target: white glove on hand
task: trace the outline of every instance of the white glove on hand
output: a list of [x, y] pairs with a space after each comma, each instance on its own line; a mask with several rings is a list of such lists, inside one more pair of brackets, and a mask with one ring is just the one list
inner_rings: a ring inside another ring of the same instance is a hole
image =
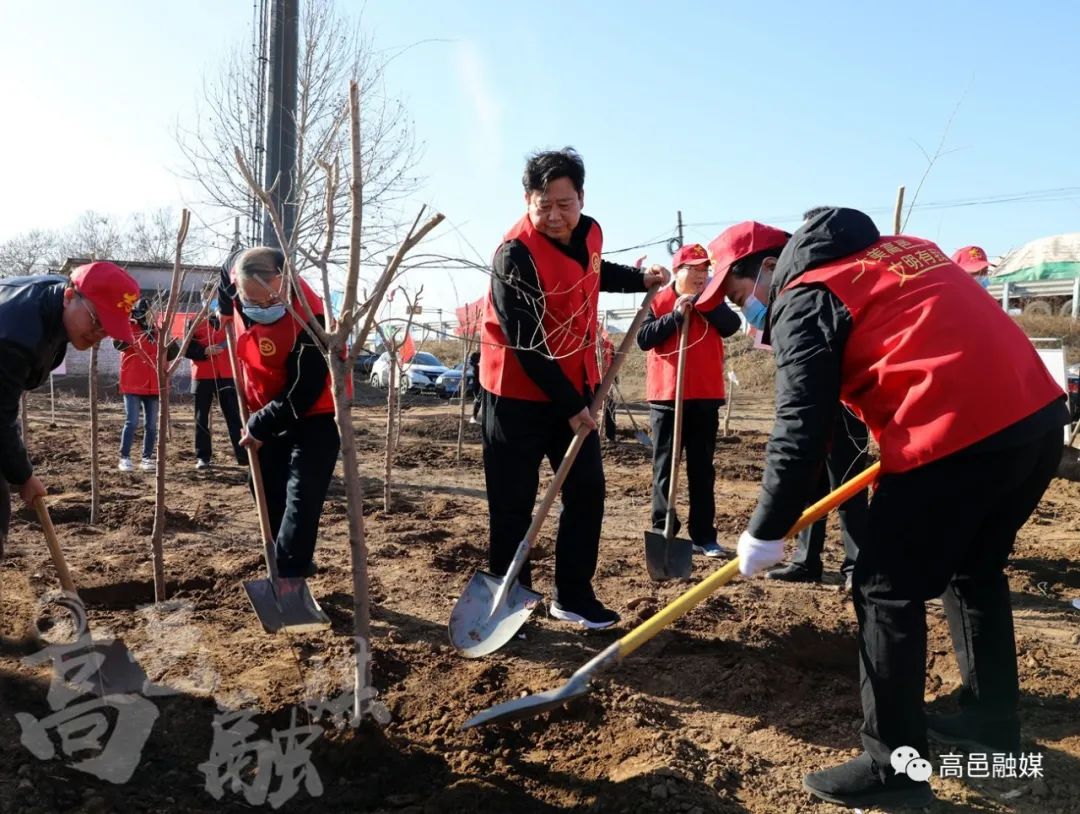
[[752, 536], [748, 531], [744, 531], [739, 538], [737, 545], [737, 554], [739, 562], [739, 571], [744, 576], [752, 576], [763, 570], [781, 562], [784, 557], [784, 540], [760, 540]]

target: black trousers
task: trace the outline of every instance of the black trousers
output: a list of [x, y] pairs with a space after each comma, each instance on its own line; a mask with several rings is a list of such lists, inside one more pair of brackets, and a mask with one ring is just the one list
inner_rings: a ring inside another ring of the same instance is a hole
[[616, 439], [616, 405], [614, 396], [609, 396], [604, 402], [603, 422], [604, 436], [606, 440], [614, 442]]
[[340, 436], [332, 413], [302, 418], [288, 435], [266, 441], [259, 450], [259, 461], [265, 489], [271, 530], [275, 537], [277, 562], [280, 576], [287, 577], [299, 576], [313, 559], [323, 505], [340, 450]]
[[[568, 422], [554, 413], [548, 403], [506, 398], [485, 392], [482, 420], [485, 476], [490, 520], [489, 564], [492, 574], [501, 575], [505, 573], [531, 522], [539, 484], [539, 467], [546, 456], [553, 471], [560, 464], [573, 436]], [[593, 432], [587, 436], [568, 474], [561, 491], [561, 508], [556, 539], [555, 601], [572, 604], [592, 599], [594, 595], [591, 583], [596, 569], [605, 498], [605, 481], [598, 433]], [[520, 577], [523, 584], [531, 586], [531, 569], [527, 562]]]
[[209, 427], [211, 407], [216, 396], [224, 418], [237, 462], [243, 466], [247, 465], [247, 453], [238, 445], [242, 429], [237, 399], [236, 385], [233, 379], [201, 379], [194, 382], [195, 426], [195, 452], [198, 459], [209, 462], [212, 458], [212, 442]]
[[[867, 453], [868, 433], [867, 426], [845, 408], [841, 407], [838, 413], [832, 445], [823, 467], [817, 488], [811, 499], [815, 502], [863, 471], [870, 464]], [[852, 572], [861, 541], [865, 538], [868, 520], [868, 493], [865, 489], [843, 504], [838, 510], [845, 555], [841, 570], [844, 575]], [[822, 554], [826, 533], [826, 520], [822, 519], [799, 533], [793, 562], [819, 574], [822, 569]]]
[[926, 730], [923, 706], [927, 647], [925, 601], [941, 595], [963, 683], [961, 703], [1004, 742], [1018, 739], [1018, 679], [1009, 587], [1004, 570], [1018, 531], [1034, 510], [1056, 470], [1061, 454], [1061, 429], [1056, 428], [1030, 443], [997, 451], [955, 454], [905, 473], [881, 476], [869, 509], [869, 532], [855, 564], [853, 594], [858, 621], [864, 746], [881, 767], [888, 767], [892, 749], [908, 745], [926, 754]]
[[[719, 421], [719, 407], [715, 401], [704, 403], [686, 399], [684, 403], [682, 442], [686, 464], [687, 485], [689, 496], [689, 533], [693, 542], [699, 545], [716, 542], [714, 485], [715, 481], [714, 459]], [[666, 521], [673, 449], [674, 411], [653, 406], [649, 412], [653, 444], [653, 473], [652, 524], [654, 529], [663, 529]], [[682, 523], [675, 517], [676, 534]]]

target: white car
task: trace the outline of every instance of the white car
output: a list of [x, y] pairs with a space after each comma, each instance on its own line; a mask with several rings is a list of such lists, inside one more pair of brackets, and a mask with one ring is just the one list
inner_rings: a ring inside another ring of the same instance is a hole
[[[436, 356], [425, 352], [417, 352], [410, 362], [400, 367], [397, 385], [402, 392], [416, 391], [421, 392], [436, 392], [436, 381], [447, 369]], [[374, 387], [389, 387], [390, 354], [384, 351], [372, 366], [370, 378], [370, 384]]]

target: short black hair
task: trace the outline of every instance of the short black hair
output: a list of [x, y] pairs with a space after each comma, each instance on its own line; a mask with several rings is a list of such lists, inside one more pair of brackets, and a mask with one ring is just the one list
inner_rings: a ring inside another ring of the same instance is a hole
[[582, 194], [585, 177], [584, 161], [574, 148], [567, 146], [561, 150], [553, 151], [539, 151], [529, 156], [525, 168], [522, 180], [525, 192], [543, 192], [552, 181], [565, 177], [570, 179], [577, 193]]
[[830, 206], [817, 206], [809, 209], [803, 213], [802, 218], [805, 221], [812, 219], [823, 213], [831, 210], [835, 208]]
[[778, 258], [784, 247], [779, 246], [760, 251], [746, 256], [731, 264], [729, 272], [734, 278], [755, 279], [760, 271], [761, 263], [768, 258]]

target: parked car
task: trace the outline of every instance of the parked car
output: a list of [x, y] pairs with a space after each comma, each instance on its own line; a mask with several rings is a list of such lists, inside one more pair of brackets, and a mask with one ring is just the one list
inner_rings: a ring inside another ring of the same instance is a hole
[[354, 364], [354, 374], [368, 380], [371, 374], [373, 365], [379, 359], [380, 354], [372, 350], [364, 348], [357, 353]]
[[1067, 373], [1069, 404], [1071, 416], [1073, 421], [1080, 421], [1080, 362], [1069, 367]]
[[[459, 363], [438, 377], [435, 383], [436, 394], [447, 400], [458, 396], [458, 389], [461, 383], [463, 363]], [[473, 367], [468, 365], [465, 372], [467, 392], [472, 386], [475, 374]]]
[[[438, 377], [446, 372], [447, 368], [435, 355], [425, 352], [417, 352], [411, 360], [401, 368], [397, 385], [402, 392], [416, 391], [421, 392], [436, 392], [435, 383]], [[389, 353], [385, 352], [373, 364], [369, 380], [373, 387], [388, 387], [390, 359]]]

